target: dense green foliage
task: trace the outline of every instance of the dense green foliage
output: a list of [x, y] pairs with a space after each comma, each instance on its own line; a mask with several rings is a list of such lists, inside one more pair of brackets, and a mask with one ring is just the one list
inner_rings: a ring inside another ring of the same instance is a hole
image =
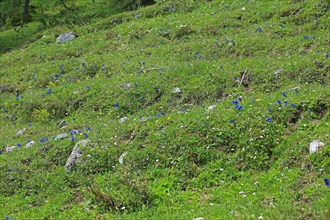
[[[76, 20], [64, 13], [62, 19], [51, 22], [49, 10], [43, 22], [35, 17], [18, 33], [11, 29], [0, 31], [0, 43], [12, 51], [0, 54], [0, 145], [2, 153], [0, 157], [0, 216], [21, 219], [190, 219], [198, 217], [209, 219], [289, 219], [329, 219], [329, 188], [323, 181], [330, 178], [329, 117], [329, 4], [325, 1], [196, 1], [192, 0], [160, 1], [151, 6], [128, 8], [124, 0], [115, 11], [107, 12], [99, 0], [93, 6], [86, 0], [68, 6], [75, 7], [73, 15]], [[82, 158], [72, 171], [65, 171], [64, 166], [75, 144], [82, 139], [92, 140], [82, 150]], [[79, 36], [67, 43], [55, 43], [57, 36], [70, 30]], [[309, 154], [309, 143], [314, 140], [319, 140], [325, 143], [316, 153]], [[62, 140], [55, 140], [56, 135], [65, 133], [69, 136]], [[23, 148], [30, 141], [38, 142], [30, 148]], [[9, 146], [17, 146], [10, 152], [4, 152]], [[61, 4], [53, 4], [54, 10], [61, 8]], [[65, 126], [57, 125], [63, 120], [67, 121]], [[24, 128], [22, 134], [16, 133]]]

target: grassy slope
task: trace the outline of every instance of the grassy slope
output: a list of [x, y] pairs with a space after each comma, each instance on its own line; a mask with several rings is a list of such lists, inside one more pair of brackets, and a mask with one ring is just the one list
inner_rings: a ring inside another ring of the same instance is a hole
[[[302, 218], [325, 219], [329, 217], [329, 190], [322, 181], [329, 176], [329, 74], [329, 50], [329, 5], [322, 1], [289, 3], [285, 1], [243, 2], [232, 1], [225, 4], [219, 0], [207, 3], [177, 1], [174, 8], [169, 2], [128, 13], [122, 13], [88, 26], [76, 26], [74, 30], [80, 37], [68, 43], [56, 45], [54, 36], [70, 29], [63, 26], [43, 31], [44, 38], [0, 57], [0, 95], [0, 129], [1, 133], [0, 146], [25, 145], [29, 139], [38, 143], [30, 149], [19, 148], [0, 156], [0, 203], [0, 216], [8, 215], [18, 219], [25, 218], [82, 219], [97, 217], [131, 219], [189, 219], [200, 216], [210, 219], [254, 219], [261, 215], [267, 219]], [[84, 132], [91, 140], [91, 144], [84, 149], [82, 163], [70, 173], [64, 171], [63, 166], [76, 141], [86, 138]], [[319, 139], [326, 144], [320, 152], [309, 156], [308, 149], [310, 140]], [[81, 130], [81, 134], [73, 134], [76, 140], [52, 140], [58, 133], [68, 133], [74, 129]], [[238, 103], [245, 108], [238, 111], [233, 103], [240, 95], [243, 99]], [[69, 124], [62, 129], [55, 125], [63, 119]], [[16, 135], [16, 130], [28, 128], [23, 135]], [[124, 164], [119, 164], [118, 159], [125, 151]], [[175, 87], [180, 88], [181, 94], [172, 93]], [[118, 123], [121, 117], [129, 118], [123, 123]], [[207, 110], [210, 105], [216, 105], [211, 111]], [[243, 190], [247, 197], [240, 194]]]

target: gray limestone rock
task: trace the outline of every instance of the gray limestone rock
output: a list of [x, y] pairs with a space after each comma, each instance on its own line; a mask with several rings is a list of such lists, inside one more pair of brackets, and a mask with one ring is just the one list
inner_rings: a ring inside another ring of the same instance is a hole
[[16, 132], [17, 135], [22, 135], [26, 130], [26, 128], [24, 128]]
[[31, 141], [27, 143], [24, 147], [24, 148], [28, 148], [31, 147], [37, 143], [35, 141]]
[[65, 138], [69, 135], [65, 134], [59, 134], [53, 139], [56, 140], [60, 140]]
[[8, 146], [10, 147], [6, 147], [5, 152], [8, 152], [6, 153], [10, 152], [16, 148], [15, 146]]
[[77, 161], [82, 155], [81, 148], [86, 146], [86, 144], [91, 140], [87, 139], [84, 139], [86, 140], [82, 140], [78, 142], [77, 142], [72, 151], [69, 157], [66, 162], [65, 167], [65, 169], [70, 171], [74, 165], [75, 165]]
[[76, 34], [75, 36], [72, 32], [67, 32], [69, 33], [65, 33], [58, 36], [56, 40], [56, 43], [61, 43], [70, 41], [75, 38], [76, 38]]

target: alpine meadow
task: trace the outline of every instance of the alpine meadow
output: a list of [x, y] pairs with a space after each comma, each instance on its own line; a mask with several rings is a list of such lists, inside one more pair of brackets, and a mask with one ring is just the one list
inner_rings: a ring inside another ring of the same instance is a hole
[[53, 219], [80, 219], [213, 220], [249, 219], [253, 220], [313, 219], [330, 220], [330, 117], [329, 113], [330, 93], [329, 78], [330, 74], [330, 2], [324, 0], [80, 0], [0, 0], [0, 219], [12, 220]]

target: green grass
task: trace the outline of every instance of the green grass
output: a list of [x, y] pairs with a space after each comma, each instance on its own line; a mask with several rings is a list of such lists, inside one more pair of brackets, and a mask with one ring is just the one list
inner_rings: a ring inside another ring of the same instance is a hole
[[[25, 38], [30, 43], [0, 56], [0, 145], [3, 151], [0, 157], [0, 204], [0, 216], [10, 216], [17, 219], [188, 219], [200, 217], [207, 219], [257, 219], [262, 216], [266, 219], [329, 219], [329, 189], [323, 181], [330, 178], [329, 117], [329, 33], [329, 4], [324, 1], [241, 1], [211, 1], [207, 3], [187, 0], [158, 3], [135, 11], [119, 13], [107, 18], [95, 18], [95, 23], [71, 28], [64, 25], [52, 27], [36, 34], [44, 37], [39, 39]], [[87, 137], [92, 141], [84, 148], [81, 162], [70, 172], [65, 171], [64, 165], [76, 142]], [[80, 36], [68, 43], [55, 44], [56, 36], [71, 29]], [[309, 155], [309, 142], [319, 140], [325, 143], [321, 150]], [[53, 140], [54, 135], [65, 133], [76, 139]], [[0, 34], [8, 43], [13, 29]], [[22, 148], [30, 139], [38, 143], [29, 149]], [[22, 144], [10, 153], [4, 152], [5, 147]], [[65, 119], [67, 126], [61, 128], [55, 125]], [[27, 128], [22, 135], [15, 134], [21, 128]], [[174, 88], [179, 88], [181, 93], [173, 93]], [[117, 160], [125, 154], [122, 164]], [[244, 109], [238, 110], [234, 101]], [[18, 41], [9, 45], [22, 45]], [[81, 133], [69, 134], [78, 129]], [[119, 123], [124, 116], [128, 120]]]

